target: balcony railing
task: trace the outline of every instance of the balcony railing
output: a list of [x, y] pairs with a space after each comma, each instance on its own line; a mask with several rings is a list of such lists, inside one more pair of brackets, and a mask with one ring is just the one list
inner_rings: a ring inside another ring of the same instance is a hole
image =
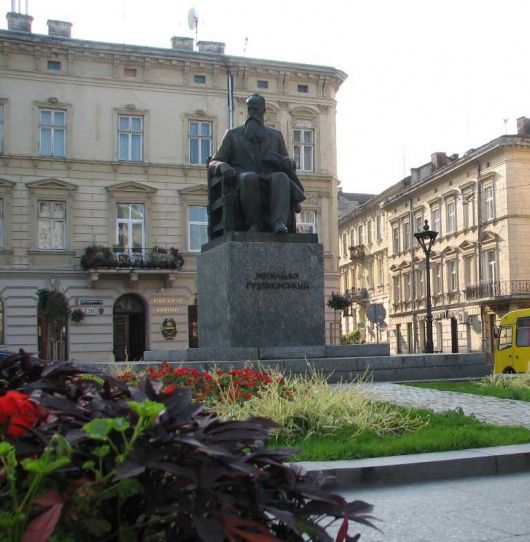
[[356, 245], [358, 246], [353, 246], [349, 247], [350, 255], [350, 260], [353, 261], [357, 260], [360, 261], [364, 260], [365, 256], [366, 256], [365, 249], [363, 245]]
[[369, 295], [368, 290], [365, 288], [352, 288], [348, 290], [347, 290], [345, 294], [352, 302], [360, 302], [365, 301], [368, 299]]
[[530, 296], [530, 280], [506, 280], [504, 281], [483, 281], [479, 283], [472, 284], [468, 284], [464, 291], [466, 300], [491, 299], [495, 298], [513, 296]]
[[85, 249], [85, 252], [80, 261], [81, 267], [87, 270], [110, 269], [133, 269], [137, 270], [146, 269], [165, 269], [176, 270], [181, 269], [184, 263], [183, 257], [179, 253], [178, 249], [172, 247], [168, 249], [159, 247], [134, 249], [116, 248], [112, 248], [100, 246], [90, 246]]

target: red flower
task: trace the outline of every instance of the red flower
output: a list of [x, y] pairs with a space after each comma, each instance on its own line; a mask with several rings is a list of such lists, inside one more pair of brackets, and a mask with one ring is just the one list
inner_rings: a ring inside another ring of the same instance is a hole
[[176, 388], [177, 387], [173, 384], [170, 384], [163, 388], [162, 392], [165, 394], [171, 394], [175, 392]]
[[41, 414], [38, 406], [31, 402], [26, 394], [11, 390], [0, 397], [0, 424], [7, 426], [7, 434], [14, 437], [19, 437], [26, 433], [34, 424], [40, 418]]

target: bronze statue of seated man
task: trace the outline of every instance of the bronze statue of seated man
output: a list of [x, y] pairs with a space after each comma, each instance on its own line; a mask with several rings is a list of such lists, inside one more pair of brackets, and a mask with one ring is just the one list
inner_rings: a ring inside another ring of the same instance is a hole
[[258, 94], [253, 94], [246, 101], [248, 114], [245, 124], [227, 131], [219, 148], [208, 164], [209, 176], [237, 177], [236, 184], [246, 232], [273, 232], [278, 233], [295, 232], [294, 212], [300, 212], [300, 202], [306, 199], [303, 187], [296, 174], [296, 163], [288, 154], [282, 132], [264, 125], [265, 99]]

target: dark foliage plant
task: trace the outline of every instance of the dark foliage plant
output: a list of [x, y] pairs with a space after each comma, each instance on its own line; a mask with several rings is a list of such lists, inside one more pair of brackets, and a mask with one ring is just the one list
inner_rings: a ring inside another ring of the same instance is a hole
[[327, 306], [332, 309], [338, 311], [342, 311], [346, 309], [352, 305], [352, 302], [350, 298], [344, 295], [337, 293], [332, 292], [330, 296], [327, 301]]
[[0, 418], [0, 530], [7, 541], [147, 541], [212, 542], [333, 541], [326, 529], [331, 520], [340, 522], [336, 541], [356, 541], [360, 535], [348, 535], [349, 520], [372, 526], [371, 505], [361, 501], [350, 502], [323, 489], [323, 477], [285, 463], [294, 451], [287, 449], [267, 449], [268, 432], [275, 424], [264, 418], [254, 418], [243, 421], [224, 421], [192, 400], [190, 389], [178, 388], [171, 393], [163, 393], [159, 382], [144, 378], [138, 388], [132, 388], [108, 375], [86, 371], [67, 362], [44, 365], [22, 352], [0, 362], [0, 401], [14, 396], [16, 405], [31, 402], [34, 412], [17, 423], [19, 412]]

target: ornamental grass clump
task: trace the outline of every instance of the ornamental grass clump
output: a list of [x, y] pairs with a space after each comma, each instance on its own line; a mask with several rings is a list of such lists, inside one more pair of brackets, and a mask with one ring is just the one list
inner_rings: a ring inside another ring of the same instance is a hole
[[492, 374], [477, 382], [478, 386], [485, 388], [516, 390], [530, 390], [530, 373], [524, 373], [513, 375], [497, 374]]
[[8, 542], [126, 542], [141, 541], [216, 542], [333, 541], [326, 529], [336, 520], [340, 523], [336, 542], [359, 539], [348, 535], [349, 520], [371, 525], [371, 506], [361, 501], [350, 502], [323, 489], [323, 476], [286, 464], [294, 450], [268, 448], [269, 432], [276, 424], [265, 418], [255, 417], [239, 421], [225, 421], [195, 402], [189, 389], [179, 388], [172, 392], [162, 391], [163, 385], [145, 376], [137, 387], [132, 387], [106, 374], [84, 371], [67, 361], [44, 365], [22, 353], [0, 361], [0, 400], [4, 406], [0, 423], [0, 540]]
[[272, 431], [275, 438], [287, 442], [316, 435], [324, 436], [333, 434], [346, 427], [352, 427], [352, 437], [364, 432], [369, 432], [379, 435], [398, 434], [416, 430], [427, 423], [404, 409], [396, 409], [390, 405], [375, 402], [357, 384], [329, 386], [325, 378], [313, 372], [308, 376], [296, 376], [286, 379], [272, 378], [268, 385], [259, 389], [249, 400], [242, 402], [235, 402], [227, 400], [218, 400], [215, 406], [216, 411], [225, 419], [244, 419], [249, 416], [261, 416], [274, 420], [279, 426]]

